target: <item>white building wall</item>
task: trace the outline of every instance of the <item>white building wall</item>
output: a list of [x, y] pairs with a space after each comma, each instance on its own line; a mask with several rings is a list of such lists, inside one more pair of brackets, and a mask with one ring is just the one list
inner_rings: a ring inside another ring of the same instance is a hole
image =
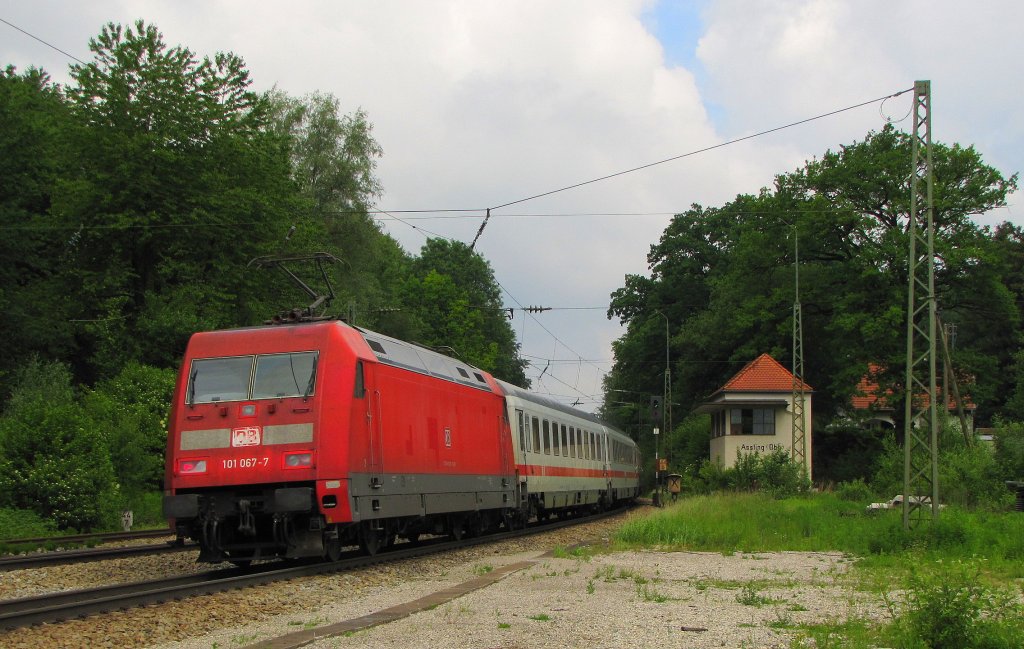
[[[737, 435], [727, 434], [712, 438], [710, 446], [710, 459], [728, 469], [735, 465], [738, 453], [753, 453], [768, 454], [782, 449], [788, 454], [792, 454], [792, 434], [793, 412], [791, 394], [767, 393], [734, 393], [726, 395], [714, 405], [724, 408], [727, 429], [731, 414], [730, 402], [736, 403], [736, 408], [752, 408], [751, 403], [762, 400], [767, 401], [776, 401], [785, 400], [786, 405], [765, 405], [760, 407], [773, 409], [775, 414], [775, 435]], [[805, 464], [808, 475], [812, 475], [812, 433], [811, 429], [812, 413], [810, 395], [805, 395], [804, 412], [804, 425], [806, 445]]]

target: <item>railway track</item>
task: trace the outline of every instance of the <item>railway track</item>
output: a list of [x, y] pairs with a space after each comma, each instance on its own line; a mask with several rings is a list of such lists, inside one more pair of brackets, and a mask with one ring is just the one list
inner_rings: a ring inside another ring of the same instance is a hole
[[5, 539], [0, 539], [0, 544], [11, 546], [25, 546], [32, 545], [39, 546], [47, 544], [80, 544], [92, 542], [103, 543], [118, 541], [174, 536], [174, 530], [164, 529], [144, 530], [124, 532], [106, 532], [75, 535]]
[[403, 543], [372, 557], [350, 552], [335, 562], [267, 563], [248, 568], [225, 568], [192, 575], [56, 593], [32, 597], [0, 601], [0, 629], [10, 629], [42, 623], [54, 622], [194, 596], [266, 584], [289, 579], [346, 571], [384, 562], [411, 558], [551, 531], [582, 522], [588, 522], [616, 514], [623, 510], [615, 510], [598, 515], [559, 521], [542, 525], [534, 524], [524, 529], [456, 541], [446, 539], [410, 546]]
[[76, 550], [38, 552], [19, 555], [0, 556], [0, 572], [20, 569], [35, 568], [73, 563], [158, 554], [174, 553], [199, 549], [197, 544], [179, 544], [175, 542], [158, 544], [137, 545], [108, 548], [92, 548]]

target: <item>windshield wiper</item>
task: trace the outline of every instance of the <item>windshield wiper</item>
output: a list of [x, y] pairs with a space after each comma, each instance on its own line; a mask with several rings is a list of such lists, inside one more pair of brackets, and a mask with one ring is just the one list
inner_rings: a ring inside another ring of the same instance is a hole
[[195, 388], [195, 381], [198, 370], [197, 366], [193, 368], [190, 374], [186, 400], [186, 404], [191, 407], [194, 406]]
[[305, 391], [303, 395], [303, 400], [306, 401], [313, 390], [316, 376], [316, 371], [319, 358], [317, 354], [314, 358], [312, 366], [309, 380]]

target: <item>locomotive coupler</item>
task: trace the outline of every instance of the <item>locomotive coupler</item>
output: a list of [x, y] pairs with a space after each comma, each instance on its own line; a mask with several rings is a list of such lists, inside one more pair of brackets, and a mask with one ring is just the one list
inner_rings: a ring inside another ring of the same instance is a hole
[[255, 523], [255, 517], [250, 510], [251, 504], [249, 500], [243, 499], [238, 500], [239, 516], [239, 521], [238, 532], [250, 537], [255, 536], [256, 532]]

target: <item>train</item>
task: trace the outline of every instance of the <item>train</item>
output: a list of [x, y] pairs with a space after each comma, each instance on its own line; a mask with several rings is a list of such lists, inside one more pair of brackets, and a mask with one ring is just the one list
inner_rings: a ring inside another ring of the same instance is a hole
[[627, 435], [593, 415], [513, 385], [456, 358], [334, 319], [320, 318], [192, 334], [176, 383], [168, 429], [163, 510], [179, 539], [199, 542], [201, 562], [231, 562], [242, 566], [261, 559], [339, 558], [344, 547], [356, 546], [369, 555], [403, 540], [415, 543], [428, 534], [459, 539], [501, 529], [518, 529], [533, 520], [572, 516], [625, 503], [638, 496], [640, 456], [636, 443]]

